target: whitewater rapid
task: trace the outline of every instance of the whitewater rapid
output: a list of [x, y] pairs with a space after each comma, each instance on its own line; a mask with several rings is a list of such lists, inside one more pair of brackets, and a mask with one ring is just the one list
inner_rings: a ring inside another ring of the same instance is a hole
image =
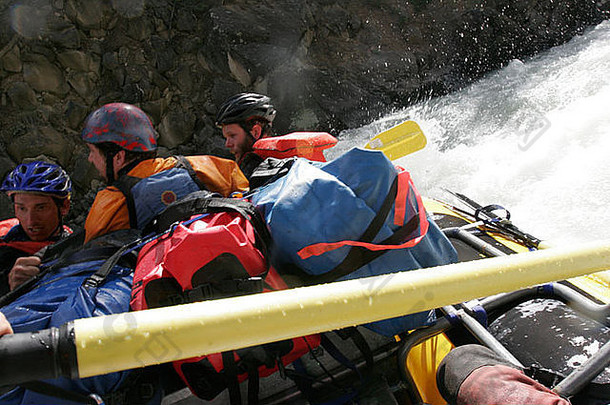
[[606, 21], [569, 42], [526, 60], [513, 60], [506, 66], [459, 92], [426, 101], [390, 115], [361, 128], [345, 131], [339, 135], [340, 142], [332, 153], [336, 155], [354, 146], [360, 146], [377, 133], [407, 119], [414, 119], [420, 126], [429, 140], [426, 148], [395, 162], [410, 171], [418, 188], [423, 195], [447, 200], [451, 198], [443, 189], [460, 192], [483, 204], [499, 204], [511, 211], [513, 223], [537, 237], [558, 245], [610, 238], [610, 212], [607, 204], [610, 200], [610, 81], [610, 21]]

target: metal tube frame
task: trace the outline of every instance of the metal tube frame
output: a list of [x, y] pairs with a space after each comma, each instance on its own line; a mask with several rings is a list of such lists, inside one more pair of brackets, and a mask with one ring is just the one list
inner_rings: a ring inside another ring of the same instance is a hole
[[[484, 310], [486, 314], [493, 313], [502, 313], [524, 302], [537, 298], [555, 299], [564, 303], [583, 315], [604, 325], [610, 327], [610, 304], [599, 304], [581, 294], [568, 286], [558, 283], [551, 283], [544, 285], [484, 298], [477, 302]], [[610, 341], [603, 346], [601, 350], [554, 387], [553, 391], [564, 397], [569, 397], [578, 393], [610, 364]], [[414, 331], [405, 338], [398, 354], [398, 365], [403, 381], [408, 385], [411, 398], [413, 404], [424, 404], [406, 364], [407, 358], [411, 349], [424, 341], [449, 330], [455, 325], [446, 317], [438, 320], [435, 325]], [[464, 302], [459, 310], [452, 306], [441, 308], [450, 318], [457, 319], [478, 341], [517, 366], [523, 367], [519, 361], [492, 335], [488, 332], [484, 325], [477, 321], [471, 308]], [[446, 236], [461, 240], [481, 253], [490, 256], [502, 256], [506, 254], [462, 228], [448, 228], [443, 230]]]

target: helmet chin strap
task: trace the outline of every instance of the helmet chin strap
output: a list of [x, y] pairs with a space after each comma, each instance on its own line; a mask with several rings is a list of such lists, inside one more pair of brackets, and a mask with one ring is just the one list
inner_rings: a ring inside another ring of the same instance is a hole
[[54, 231], [50, 234], [50, 236], [54, 236], [56, 235], [60, 237], [62, 236], [63, 230], [63, 217], [61, 213], [61, 207], [64, 203], [64, 201], [53, 197], [55, 201], [57, 208], [58, 220], [58, 224]]
[[61, 237], [63, 230], [63, 218], [59, 209], [58, 207], [58, 225], [54, 231], [52, 232], [50, 236], [52, 236], [56, 235]]
[[114, 170], [113, 159], [116, 153], [117, 152], [107, 151], [106, 154], [106, 172], [107, 184], [110, 185], [115, 181]]
[[[245, 131], [249, 138], [250, 137], [255, 142], [263, 137], [264, 132], [265, 134], [266, 125], [264, 125], [260, 122], [256, 121], [257, 122], [253, 122], [250, 126], [247, 122], [241, 123], [239, 124], [241, 128]], [[257, 138], [253, 133], [254, 128], [258, 125], [260, 128], [260, 132]]]

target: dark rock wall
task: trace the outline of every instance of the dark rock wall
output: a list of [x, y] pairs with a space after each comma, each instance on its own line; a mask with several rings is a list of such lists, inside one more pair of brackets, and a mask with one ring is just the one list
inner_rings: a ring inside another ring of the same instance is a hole
[[[270, 94], [280, 112], [275, 127], [278, 134], [297, 129], [338, 131], [348, 127], [356, 127], [417, 100], [450, 92], [515, 58], [522, 58], [565, 41], [608, 16], [609, 1], [576, 0], [414, 1], [366, 0], [344, 1], [160, 0], [0, 0], [0, 177], [24, 159], [43, 155], [55, 159], [71, 173], [77, 190], [71, 222], [80, 226], [98, 184], [86, 159], [86, 149], [78, 137], [85, 115], [106, 102], [119, 101], [137, 104], [151, 116], [160, 133], [161, 154], [225, 153], [219, 131], [212, 125], [217, 105], [234, 92], [249, 90]], [[0, 218], [12, 215], [6, 197], [0, 200]]]

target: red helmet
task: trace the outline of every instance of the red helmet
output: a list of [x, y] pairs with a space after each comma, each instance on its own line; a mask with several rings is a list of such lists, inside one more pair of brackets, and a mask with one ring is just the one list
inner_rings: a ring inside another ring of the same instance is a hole
[[123, 103], [111, 103], [103, 106], [90, 114], [86, 120], [85, 126], [82, 132], [82, 138], [85, 142], [94, 144], [108, 142], [114, 143], [123, 149], [135, 152], [148, 152], [156, 150], [158, 134], [154, 128], [148, 116], [140, 109], [134, 105]]

